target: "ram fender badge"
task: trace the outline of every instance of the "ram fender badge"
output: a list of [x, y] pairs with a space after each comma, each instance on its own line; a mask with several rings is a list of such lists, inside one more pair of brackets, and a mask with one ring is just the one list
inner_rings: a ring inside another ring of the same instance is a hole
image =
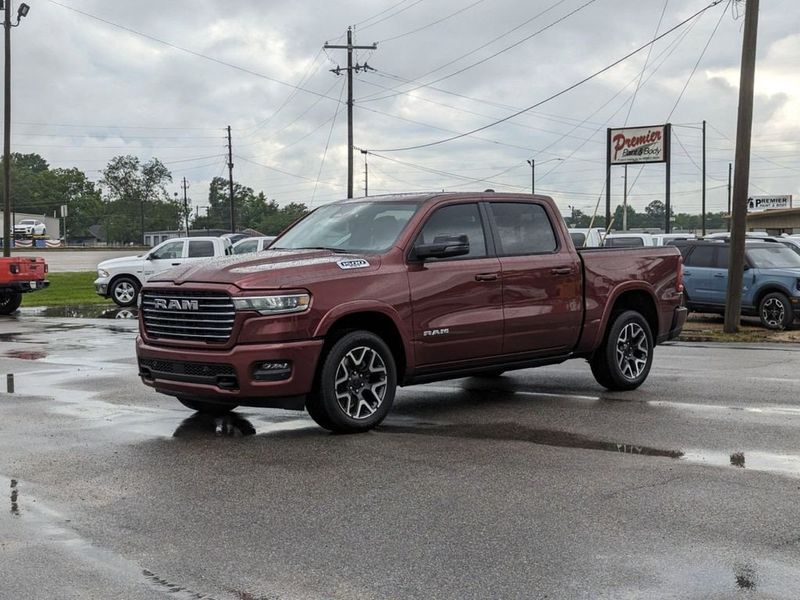
[[365, 259], [340, 259], [336, 263], [340, 269], [346, 270], [351, 269], [367, 268], [371, 264]]

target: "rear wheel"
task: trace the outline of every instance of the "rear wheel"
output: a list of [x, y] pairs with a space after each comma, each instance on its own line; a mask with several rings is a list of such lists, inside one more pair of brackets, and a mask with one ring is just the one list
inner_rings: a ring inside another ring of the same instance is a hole
[[22, 299], [22, 293], [14, 291], [5, 291], [0, 293], [0, 315], [8, 315], [17, 310], [21, 303]]
[[139, 284], [133, 279], [129, 277], [121, 277], [114, 280], [110, 288], [109, 293], [112, 299], [118, 306], [123, 307], [133, 306], [136, 302], [139, 290]]
[[597, 351], [590, 361], [591, 370], [597, 382], [608, 389], [616, 391], [632, 390], [640, 386], [646, 379], [652, 364], [654, 347], [653, 338], [647, 321], [637, 311], [626, 311], [612, 315], [611, 324], [602, 345]]
[[178, 401], [189, 409], [196, 411], [202, 414], [219, 415], [227, 414], [228, 413], [237, 407], [237, 405], [230, 404], [221, 404], [182, 397], [177, 397]]
[[378, 425], [388, 413], [394, 400], [396, 388], [396, 368], [394, 358], [386, 343], [379, 336], [367, 331], [355, 331], [345, 335], [332, 346], [323, 360], [316, 388], [307, 401], [307, 409], [311, 417], [323, 428], [342, 433], [354, 433], [366, 431]]
[[785, 294], [778, 292], [774, 292], [766, 295], [761, 301], [759, 305], [759, 315], [762, 325], [766, 328], [774, 330], [786, 329], [792, 322], [794, 317], [791, 305], [788, 298]]

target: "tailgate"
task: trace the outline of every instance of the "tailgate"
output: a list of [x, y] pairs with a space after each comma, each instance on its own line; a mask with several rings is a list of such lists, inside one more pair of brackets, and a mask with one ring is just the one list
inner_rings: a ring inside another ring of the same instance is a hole
[[13, 282], [41, 281], [45, 280], [48, 269], [45, 260], [39, 257], [34, 257], [30, 258], [24, 257], [14, 257], [5, 261], [8, 265], [3, 274], [0, 278], [0, 282], [6, 281]]

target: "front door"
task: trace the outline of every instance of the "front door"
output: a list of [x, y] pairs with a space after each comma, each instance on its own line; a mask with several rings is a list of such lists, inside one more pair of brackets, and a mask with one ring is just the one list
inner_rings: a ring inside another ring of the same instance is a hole
[[175, 266], [179, 266], [184, 261], [185, 251], [184, 253], [185, 240], [166, 241], [151, 251], [144, 263], [144, 277], [145, 281], [158, 274]]
[[483, 221], [477, 202], [446, 205], [435, 210], [424, 223], [414, 244], [432, 243], [439, 236], [467, 234], [470, 245], [470, 254], [450, 259], [431, 259], [424, 262], [412, 262], [407, 266], [413, 315], [413, 340], [416, 360], [419, 367], [472, 360], [499, 355], [502, 345], [503, 318], [499, 260], [490, 253]]

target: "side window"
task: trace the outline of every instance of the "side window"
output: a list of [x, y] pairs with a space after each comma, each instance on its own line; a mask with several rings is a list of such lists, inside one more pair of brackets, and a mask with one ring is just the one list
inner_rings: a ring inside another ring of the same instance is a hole
[[543, 207], [539, 204], [525, 203], [508, 203], [494, 202], [489, 205], [497, 228], [498, 236], [498, 249], [501, 255], [508, 256], [549, 253], [554, 252], [557, 248], [557, 241], [549, 219]]
[[241, 254], [253, 252], [257, 250], [258, 240], [249, 240], [237, 244], [234, 248], [234, 254]]
[[188, 258], [203, 257], [214, 257], [214, 243], [209, 240], [190, 240], [189, 245]]
[[446, 206], [437, 210], [429, 217], [415, 241], [415, 245], [428, 244], [434, 243], [437, 237], [444, 236], [451, 236], [467, 234], [470, 246], [470, 253], [452, 260], [487, 257], [487, 252], [484, 231], [477, 203]]
[[182, 258], [183, 247], [184, 243], [183, 241], [177, 241], [164, 244], [162, 247], [156, 250], [151, 254], [151, 258], [155, 260], [164, 259], [171, 259]]
[[717, 248], [717, 249], [714, 267], [718, 269], [728, 269], [729, 263], [729, 256], [730, 250], [729, 246], [721, 246]]
[[693, 251], [687, 258], [686, 262], [687, 266], [695, 267], [710, 268], [714, 267], [714, 259], [715, 247], [710, 245], [703, 246], [696, 246]]

